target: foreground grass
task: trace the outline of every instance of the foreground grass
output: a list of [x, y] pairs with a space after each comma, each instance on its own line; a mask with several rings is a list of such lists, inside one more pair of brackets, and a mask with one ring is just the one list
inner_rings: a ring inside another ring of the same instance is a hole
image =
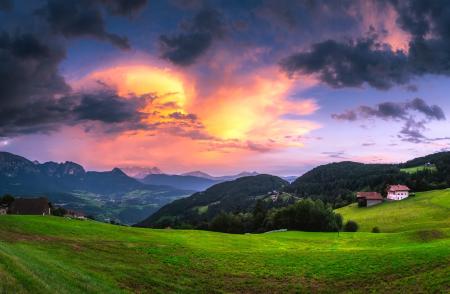
[[382, 232], [400, 232], [410, 230], [421, 230], [445, 228], [450, 228], [450, 189], [440, 190], [416, 193], [416, 195], [400, 201], [385, 202], [381, 204], [370, 207], [363, 207], [361, 208], [354, 204], [338, 209], [337, 212], [343, 215], [345, 220], [355, 220], [359, 225], [361, 231], [370, 231], [375, 226], [379, 227]]
[[90, 221], [80, 221], [51, 217], [27, 216], [12, 216], [0, 216], [0, 292], [13, 293], [74, 293], [99, 292], [103, 293], [140, 292], [164, 293], [171, 292], [256, 292], [260, 293], [287, 292], [346, 292], [365, 293], [370, 291], [395, 292], [446, 292], [450, 290], [450, 229], [445, 229], [386, 234], [360, 233], [317, 233], [293, 232], [251, 235], [232, 235], [201, 231], [155, 230], [114, 226]]

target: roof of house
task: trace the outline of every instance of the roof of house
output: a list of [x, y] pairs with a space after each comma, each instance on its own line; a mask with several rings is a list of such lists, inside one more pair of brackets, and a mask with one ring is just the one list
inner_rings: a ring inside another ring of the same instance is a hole
[[365, 198], [367, 200], [383, 200], [383, 198], [381, 194], [377, 192], [357, 192], [357, 198]]
[[10, 213], [15, 214], [40, 215], [44, 213], [48, 213], [50, 208], [48, 199], [44, 197], [38, 198], [16, 198], [11, 204], [10, 209]]
[[388, 187], [388, 191], [393, 191], [391, 192], [400, 191], [408, 191], [411, 189], [405, 185], [391, 185]]

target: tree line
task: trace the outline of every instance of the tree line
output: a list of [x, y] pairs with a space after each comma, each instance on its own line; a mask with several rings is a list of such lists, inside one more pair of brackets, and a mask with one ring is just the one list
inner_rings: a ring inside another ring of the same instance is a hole
[[[210, 221], [199, 223], [195, 225], [183, 223], [172, 223], [177, 228], [186, 228], [210, 230], [219, 232], [240, 234], [245, 233], [261, 233], [269, 231], [282, 229], [293, 230], [317, 232], [336, 232], [344, 230], [353, 231], [357, 231], [357, 223], [350, 221], [344, 224], [342, 216], [334, 212], [331, 205], [327, 204], [320, 200], [302, 199], [291, 205], [279, 208], [268, 208], [267, 203], [261, 200], [257, 201], [252, 212], [244, 213], [221, 212]], [[352, 225], [356, 223], [356, 229]], [[347, 226], [349, 222], [350, 226]]]

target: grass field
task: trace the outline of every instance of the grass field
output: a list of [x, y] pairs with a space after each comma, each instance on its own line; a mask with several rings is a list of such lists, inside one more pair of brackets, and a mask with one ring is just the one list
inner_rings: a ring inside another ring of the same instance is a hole
[[343, 215], [345, 220], [355, 220], [359, 225], [361, 231], [371, 231], [373, 227], [377, 226], [383, 232], [400, 232], [410, 230], [420, 230], [446, 228], [450, 228], [450, 189], [441, 190], [415, 193], [416, 195], [400, 201], [385, 202], [381, 204], [370, 207], [365, 207], [361, 208], [354, 204], [339, 209], [336, 211]]
[[430, 165], [428, 166], [422, 165], [420, 166], [413, 167], [407, 168], [402, 168], [401, 171], [404, 172], [409, 173], [411, 174], [416, 173], [420, 171], [427, 170], [431, 171], [435, 171], [437, 170], [435, 165]]
[[[429, 216], [418, 217], [428, 224], [423, 227], [417, 224], [402, 233], [403, 227], [391, 225], [390, 230], [397, 233], [319, 233], [291, 232], [251, 235], [232, 235], [203, 231], [157, 230], [116, 226], [89, 221], [80, 221], [53, 217], [0, 215], [0, 293], [50, 293], [94, 293], [145, 292], [157, 293], [178, 292], [202, 293], [227, 292], [286, 293], [335, 292], [365, 293], [369, 292], [418, 293], [428, 292], [441, 293], [450, 291], [450, 229], [447, 222], [440, 220], [429, 225]], [[440, 202], [449, 197], [447, 189], [441, 197], [439, 192], [422, 193], [407, 202], [417, 202], [415, 216], [420, 215], [422, 208], [438, 206], [437, 212], [448, 207], [448, 199], [443, 207]], [[356, 219], [359, 215], [349, 208], [349, 212]], [[365, 225], [361, 217], [362, 228], [369, 228], [372, 224]], [[381, 218], [387, 216], [379, 210]]]

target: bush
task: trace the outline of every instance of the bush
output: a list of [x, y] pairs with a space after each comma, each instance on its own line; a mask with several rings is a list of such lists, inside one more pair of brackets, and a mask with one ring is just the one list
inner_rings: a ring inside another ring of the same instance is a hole
[[380, 233], [380, 229], [378, 227], [374, 227], [372, 230], [372, 233]]
[[52, 215], [56, 216], [60, 216], [61, 217], [67, 214], [67, 210], [65, 208], [61, 207], [56, 207], [58, 208], [53, 208], [51, 211]]
[[0, 204], [6, 204], [8, 206], [15, 200], [14, 197], [8, 194], [6, 194], [1, 197], [0, 198]]
[[344, 231], [349, 232], [354, 232], [358, 231], [359, 226], [358, 225], [355, 221], [349, 220], [349, 222], [348, 220], [344, 226]]
[[272, 229], [283, 229], [309, 231], [339, 231], [342, 226], [342, 217], [333, 211], [330, 205], [325, 204], [320, 200], [315, 200], [307, 199], [305, 200], [301, 200], [292, 205], [276, 210], [271, 214], [271, 220], [270, 222], [273, 227]]
[[211, 222], [209, 228], [210, 230], [219, 232], [230, 233], [243, 233], [246, 231], [245, 226], [245, 219], [242, 215], [222, 212], [214, 218]]

